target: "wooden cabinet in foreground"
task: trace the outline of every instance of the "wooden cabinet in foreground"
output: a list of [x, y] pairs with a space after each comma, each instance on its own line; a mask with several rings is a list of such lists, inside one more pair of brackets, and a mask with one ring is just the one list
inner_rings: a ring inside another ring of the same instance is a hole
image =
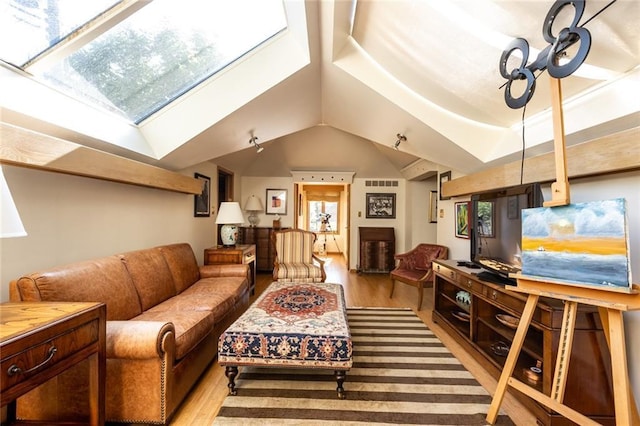
[[[16, 410], [16, 399], [85, 360], [89, 361], [87, 394], [89, 411], [84, 418], [72, 419], [64, 419], [65, 425], [77, 421], [82, 424], [101, 425], [105, 422], [106, 323], [106, 305], [99, 303], [53, 302], [19, 302], [0, 304], [0, 363], [1, 405], [8, 407], [7, 411], [8, 423], [21, 416], [20, 409]], [[39, 424], [58, 423], [63, 420], [55, 417], [48, 421], [43, 421]], [[41, 401], [54, 411], [56, 401]], [[64, 388], [58, 390], [63, 393]]]
[[[455, 260], [439, 260], [434, 262], [434, 298], [433, 321], [439, 325], [459, 343], [497, 380], [500, 375], [526, 301], [525, 295], [506, 290], [504, 284], [483, 280], [476, 275], [478, 270], [458, 266]], [[597, 308], [580, 304], [577, 314], [573, 347], [569, 364], [564, 404], [590, 417], [597, 422], [606, 425], [615, 425], [615, 415], [611, 374], [611, 358]], [[562, 323], [564, 303], [556, 299], [540, 298], [514, 371], [514, 377], [544, 393], [550, 395]], [[551, 426], [574, 424], [514, 389], [509, 389], [536, 417], [540, 425]]]

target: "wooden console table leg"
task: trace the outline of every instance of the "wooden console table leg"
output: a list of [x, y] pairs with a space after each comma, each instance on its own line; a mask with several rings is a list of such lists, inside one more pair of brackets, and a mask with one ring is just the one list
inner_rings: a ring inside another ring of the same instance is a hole
[[539, 295], [530, 294], [526, 303], [508, 355], [504, 366], [490, 407], [487, 414], [486, 419], [489, 424], [494, 424], [497, 418], [499, 410], [506, 392], [509, 380], [512, 375], [523, 344], [536, 307], [539, 299]]
[[97, 353], [92, 355], [88, 358], [90, 374], [89, 375], [89, 395], [90, 423], [92, 425], [104, 425], [105, 421], [104, 392], [104, 375], [100, 375], [100, 355]]

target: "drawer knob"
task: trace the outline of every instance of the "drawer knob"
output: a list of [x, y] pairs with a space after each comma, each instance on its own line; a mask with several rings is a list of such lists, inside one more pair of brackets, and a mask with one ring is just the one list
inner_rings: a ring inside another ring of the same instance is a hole
[[18, 365], [14, 364], [10, 366], [7, 373], [9, 377], [20, 374], [27, 374], [35, 371], [47, 364], [53, 357], [56, 353], [58, 349], [54, 346], [51, 346], [48, 351], [48, 355], [46, 359], [37, 365], [27, 370], [22, 370]]
[[496, 290], [493, 290], [491, 296], [494, 301], [495, 299], [496, 301], [497, 297], [498, 294]]
[[472, 286], [472, 282], [471, 280], [467, 280], [467, 284], [468, 288], [471, 288]]

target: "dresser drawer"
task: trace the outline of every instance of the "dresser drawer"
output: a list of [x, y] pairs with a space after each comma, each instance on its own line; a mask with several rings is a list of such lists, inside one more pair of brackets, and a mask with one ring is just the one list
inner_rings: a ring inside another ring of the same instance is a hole
[[477, 281], [473, 280], [462, 274], [458, 274], [457, 281], [460, 286], [466, 290], [476, 294], [483, 294], [484, 285]]
[[[493, 288], [487, 286], [485, 289], [485, 296], [498, 307], [505, 309], [515, 314], [519, 318], [523, 311], [526, 303], [526, 301], [515, 297], [510, 294], [506, 294]], [[536, 308], [532, 317], [532, 321], [539, 324], [542, 322], [542, 311], [538, 308]]]
[[0, 360], [0, 380], [2, 392], [25, 381], [31, 377], [54, 366], [62, 360], [99, 340], [99, 323], [97, 319], [81, 325], [64, 333], [47, 340], [39, 341], [37, 332], [31, 337], [34, 344], [21, 352]]
[[435, 263], [434, 262], [433, 267], [434, 271], [438, 274], [445, 277], [455, 281], [457, 278], [457, 273], [451, 269], [445, 266]]

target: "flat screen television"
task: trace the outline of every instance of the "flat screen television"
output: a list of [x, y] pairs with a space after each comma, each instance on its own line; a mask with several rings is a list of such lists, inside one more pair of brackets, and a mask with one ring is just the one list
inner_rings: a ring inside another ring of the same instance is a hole
[[478, 274], [479, 278], [494, 282], [507, 283], [512, 282], [509, 278], [509, 274], [521, 272], [521, 210], [526, 208], [541, 207], [543, 202], [543, 196], [539, 183], [535, 183], [510, 187], [483, 193], [473, 194], [471, 198], [470, 214], [471, 232], [470, 257], [472, 263], [486, 270]]

